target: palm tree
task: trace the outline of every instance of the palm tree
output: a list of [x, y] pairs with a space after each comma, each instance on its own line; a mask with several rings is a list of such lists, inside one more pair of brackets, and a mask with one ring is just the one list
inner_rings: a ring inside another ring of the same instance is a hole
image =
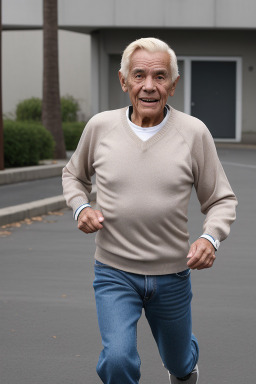
[[2, 4], [1, 0], [0, 1], [0, 170], [3, 170], [4, 168], [4, 153], [3, 134], [3, 126], [2, 107], [2, 62], [2, 17]]
[[43, 124], [52, 134], [55, 141], [55, 158], [66, 158], [66, 153], [65, 148], [64, 137], [62, 128], [60, 99], [59, 82], [58, 53], [58, 11], [57, 0], [44, 0], [43, 3], [43, 79], [43, 92], [42, 115], [42, 120]]

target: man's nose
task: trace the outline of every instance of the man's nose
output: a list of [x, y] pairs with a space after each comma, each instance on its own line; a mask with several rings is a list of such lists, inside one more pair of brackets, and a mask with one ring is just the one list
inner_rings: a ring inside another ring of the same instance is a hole
[[145, 79], [143, 87], [143, 91], [144, 90], [148, 92], [151, 92], [155, 90], [155, 87], [154, 82], [151, 76], [147, 76]]

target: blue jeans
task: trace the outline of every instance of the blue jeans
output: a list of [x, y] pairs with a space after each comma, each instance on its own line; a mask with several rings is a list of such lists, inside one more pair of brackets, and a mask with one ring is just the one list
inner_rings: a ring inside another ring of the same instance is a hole
[[95, 293], [98, 320], [103, 347], [97, 366], [97, 373], [104, 384], [138, 384], [140, 377], [140, 360], [137, 349], [137, 323], [144, 307], [145, 314], [158, 347], [161, 358], [165, 367], [176, 377], [183, 377], [189, 374], [197, 363], [199, 354], [198, 343], [195, 337], [192, 333], [191, 306], [192, 293], [189, 269], [180, 273], [156, 276], [148, 276], [130, 273], [118, 270], [96, 261], [95, 266], [95, 279], [93, 284]]

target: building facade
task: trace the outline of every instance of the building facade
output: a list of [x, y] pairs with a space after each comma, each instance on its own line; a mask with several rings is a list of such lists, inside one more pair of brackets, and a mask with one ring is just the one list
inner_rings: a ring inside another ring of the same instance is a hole
[[[181, 78], [175, 95], [169, 102], [176, 108], [199, 118], [205, 122], [216, 140], [237, 142], [244, 141], [256, 141], [256, 127], [254, 115], [256, 80], [256, 20], [254, 16], [256, 11], [256, 2], [251, 0], [160, 0], [156, 2], [152, 0], [75, 0], [59, 0], [59, 29], [89, 35], [91, 43], [90, 106], [90, 113], [94, 114], [102, 110], [118, 108], [127, 105], [129, 101], [126, 94], [122, 93], [118, 79], [118, 73], [122, 51], [132, 41], [141, 37], [157, 37], [166, 41], [175, 51], [178, 57]], [[33, 0], [3, 0], [3, 21], [5, 29], [35, 28], [40, 29], [42, 25], [41, 8], [41, 1]], [[23, 14], [17, 14], [17, 8], [21, 7], [22, 2]], [[14, 10], [16, 4], [16, 15]]]

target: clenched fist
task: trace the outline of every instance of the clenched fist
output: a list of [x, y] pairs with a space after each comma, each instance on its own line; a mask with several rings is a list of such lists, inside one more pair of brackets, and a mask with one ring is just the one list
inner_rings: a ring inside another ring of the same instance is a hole
[[189, 260], [187, 264], [189, 268], [194, 269], [198, 269], [198, 270], [212, 267], [213, 264], [216, 258], [215, 254], [215, 250], [212, 244], [207, 240], [203, 238], [198, 238], [191, 246], [187, 257]]
[[93, 233], [103, 228], [103, 225], [101, 224], [104, 220], [104, 218], [102, 214], [99, 210], [95, 210], [89, 207], [87, 207], [83, 209], [79, 215], [78, 220], [78, 228], [85, 233]]

